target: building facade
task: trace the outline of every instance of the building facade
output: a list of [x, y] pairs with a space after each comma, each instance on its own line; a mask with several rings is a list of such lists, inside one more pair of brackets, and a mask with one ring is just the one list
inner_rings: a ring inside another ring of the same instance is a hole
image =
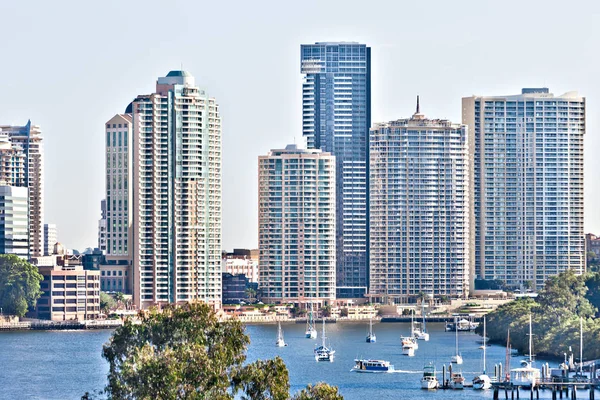
[[4, 185], [0, 184], [0, 254], [13, 254], [25, 259], [29, 259], [28, 222], [28, 191], [26, 187], [17, 187]]
[[250, 282], [258, 283], [259, 275], [259, 253], [257, 249], [253, 250], [241, 249], [236, 249], [231, 253], [223, 252], [222, 263], [222, 272], [234, 275], [242, 274], [246, 276]]
[[107, 220], [106, 201], [104, 198], [101, 202], [101, 217], [98, 222], [98, 249], [106, 255], [107, 245]]
[[0, 182], [9, 186], [22, 187], [26, 186], [25, 181], [25, 167], [26, 155], [21, 147], [11, 142], [10, 137], [0, 129]]
[[259, 156], [259, 284], [264, 302], [275, 303], [283, 303], [292, 302], [297, 304], [318, 303], [329, 303], [335, 299], [336, 254], [335, 233], [335, 157], [319, 150], [307, 150], [299, 149], [294, 145], [289, 145], [283, 150], [273, 150], [266, 156]]
[[468, 293], [471, 262], [469, 248], [470, 230], [468, 140], [466, 126], [439, 119], [426, 119], [417, 106], [417, 112], [410, 118], [376, 124], [371, 130], [370, 147], [370, 234], [371, 240], [369, 296], [376, 301], [386, 304], [404, 303], [422, 293], [427, 294], [430, 298], [442, 296], [463, 297]]
[[193, 76], [184, 71], [172, 71], [166, 77], [158, 78], [155, 94], [137, 96], [132, 105], [133, 147], [133, 256], [134, 304], [143, 308], [158, 303], [175, 303], [202, 300], [220, 307], [221, 299], [221, 121], [216, 100], [196, 86]]
[[365, 45], [353, 42], [337, 42], [335, 43], [318, 43], [301, 46], [301, 72], [303, 76], [302, 92], [303, 116], [303, 133], [309, 149], [318, 149], [333, 154], [336, 158], [337, 183], [336, 194], [337, 285], [341, 293], [349, 292], [366, 292], [368, 287], [369, 227], [368, 205], [369, 171], [368, 159], [369, 147], [369, 130], [371, 122], [371, 49]]
[[584, 188], [583, 147], [586, 126], [585, 99], [574, 92], [555, 97], [547, 88], [523, 89], [522, 94], [509, 96], [476, 96], [463, 98], [463, 122], [469, 126], [472, 137], [470, 153], [473, 159], [475, 234], [475, 273], [479, 279], [502, 281], [511, 287], [519, 287], [529, 280], [535, 288], [541, 288], [547, 278], [569, 268], [581, 274], [585, 267], [585, 249], [583, 225]]
[[4, 134], [8, 135], [12, 144], [21, 148], [25, 156], [24, 180], [25, 185], [28, 189], [29, 219], [29, 239], [30, 257], [42, 256], [44, 251], [43, 246], [43, 237], [44, 203], [43, 196], [44, 192], [43, 177], [44, 173], [43, 162], [43, 153], [42, 136], [40, 126], [32, 125], [30, 121], [24, 126], [0, 126], [0, 130]]
[[54, 245], [57, 243], [57, 228], [55, 224], [44, 224], [44, 254], [45, 256], [53, 254]]

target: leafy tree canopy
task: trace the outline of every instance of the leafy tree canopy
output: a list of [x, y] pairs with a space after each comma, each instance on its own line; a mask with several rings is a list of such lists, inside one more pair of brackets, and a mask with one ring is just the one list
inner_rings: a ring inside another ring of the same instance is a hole
[[289, 400], [289, 381], [287, 368], [281, 358], [245, 364], [245, 352], [250, 338], [245, 334], [243, 324], [235, 319], [219, 321], [212, 309], [207, 304], [190, 304], [179, 307], [167, 306], [161, 311], [153, 310], [140, 314], [141, 323], [137, 324], [128, 321], [116, 330], [110, 340], [103, 348], [103, 356], [109, 363], [108, 383], [104, 390], [110, 399], [180, 399], [233, 400], [240, 393], [243, 400]]
[[37, 267], [22, 259], [15, 255], [0, 255], [0, 306], [4, 314], [16, 315], [20, 317], [24, 316], [29, 307], [34, 307], [38, 299], [41, 295], [40, 284], [43, 278], [39, 273]]
[[100, 292], [100, 308], [104, 313], [108, 313], [108, 312], [116, 307], [116, 302], [114, 298], [110, 295], [104, 292]]
[[343, 400], [343, 398], [339, 392], [337, 387], [333, 387], [323, 382], [321, 382], [314, 385], [308, 385], [307, 388], [296, 394], [291, 400]]

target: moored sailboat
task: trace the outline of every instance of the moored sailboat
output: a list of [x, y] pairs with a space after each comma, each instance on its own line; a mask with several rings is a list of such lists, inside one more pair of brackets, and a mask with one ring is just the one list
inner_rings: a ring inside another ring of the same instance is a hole
[[533, 367], [532, 330], [532, 318], [530, 313], [529, 320], [529, 349], [528, 360], [522, 360], [522, 367], [511, 369], [510, 372], [510, 382], [514, 385], [533, 389], [537, 384], [541, 376], [541, 370]]
[[322, 361], [326, 361], [333, 362], [334, 358], [335, 351], [326, 345], [326, 340], [327, 338], [325, 332], [325, 318], [323, 318], [322, 342], [322, 345], [315, 348], [314, 352], [315, 356], [315, 360], [318, 362]]
[[[477, 390], [486, 390], [491, 388], [492, 384], [491, 379], [486, 373], [486, 345], [484, 341], [483, 350], [483, 370], [482, 374], [477, 375], [473, 380], [473, 388]], [[484, 314], [483, 329], [483, 337], [486, 338], [487, 331], [486, 330], [486, 318]]]
[[372, 321], [372, 317], [370, 320], [369, 327], [369, 331], [366, 338], [366, 342], [369, 343], [375, 343], [376, 341], [376, 336], [373, 332]]
[[308, 314], [307, 323], [307, 327], [305, 335], [306, 338], [315, 339], [317, 338], [317, 332], [314, 326], [313, 311], [313, 303], [311, 302], [310, 306], [310, 310]]
[[[458, 330], [455, 330], [455, 346], [456, 350], [455, 355], [454, 354], [451, 358], [451, 363], [461, 364], [463, 363], [463, 359], [459, 352], [458, 347]], [[455, 319], [455, 325], [456, 323], [456, 317]]]
[[276, 346], [279, 347], [283, 347], [287, 346], [287, 345], [284, 340], [283, 336], [283, 332], [281, 327], [281, 323], [279, 321], [278, 323], [278, 334], [276, 342]]

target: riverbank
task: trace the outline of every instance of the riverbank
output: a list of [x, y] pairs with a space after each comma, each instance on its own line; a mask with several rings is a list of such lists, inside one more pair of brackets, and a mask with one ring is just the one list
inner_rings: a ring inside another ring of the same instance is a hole
[[92, 321], [29, 321], [6, 323], [0, 324], [0, 332], [32, 330], [85, 330], [108, 329], [114, 329], [124, 324], [122, 320], [94, 320]]

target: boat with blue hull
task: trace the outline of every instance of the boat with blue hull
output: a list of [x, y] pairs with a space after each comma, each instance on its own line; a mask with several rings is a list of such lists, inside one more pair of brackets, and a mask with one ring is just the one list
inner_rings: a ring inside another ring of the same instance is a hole
[[375, 360], [355, 359], [355, 365], [352, 369], [352, 371], [364, 373], [379, 373], [394, 372], [394, 365], [391, 365], [389, 361], [379, 360]]

